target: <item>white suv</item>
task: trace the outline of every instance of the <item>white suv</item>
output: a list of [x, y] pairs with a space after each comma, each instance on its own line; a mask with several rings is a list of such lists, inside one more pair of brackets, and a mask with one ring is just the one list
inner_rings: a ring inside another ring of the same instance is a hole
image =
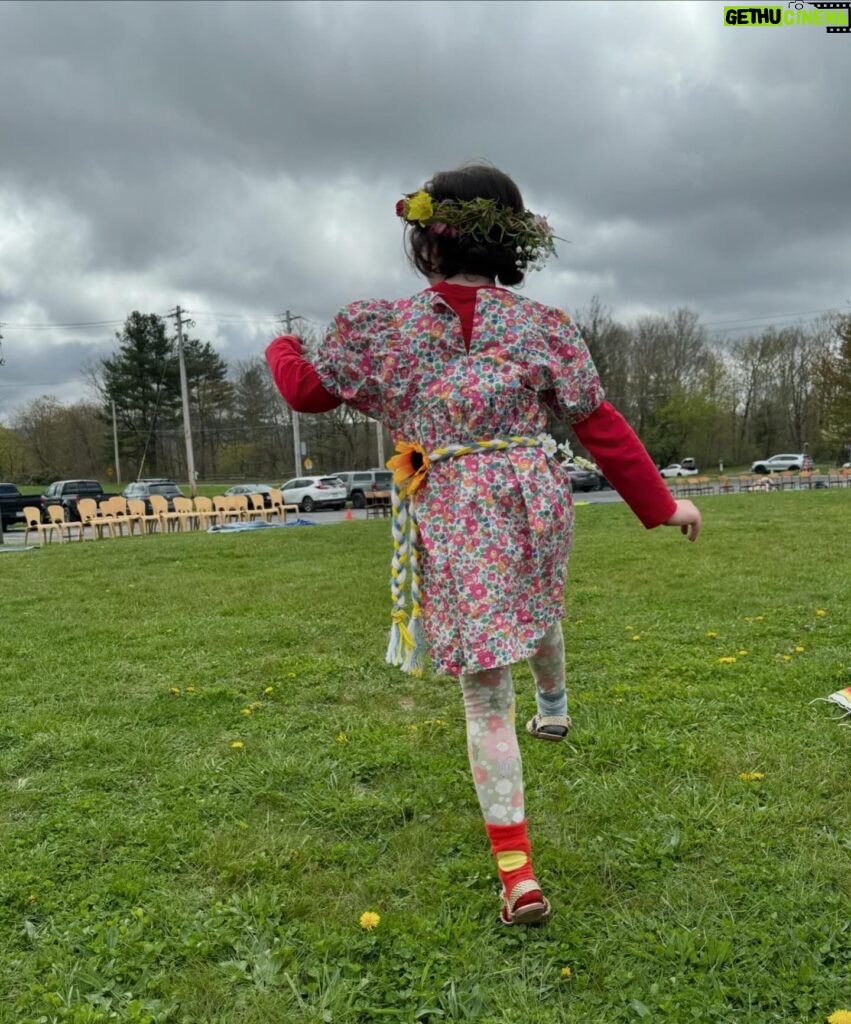
[[752, 472], [757, 473], [769, 474], [773, 472], [779, 472], [800, 471], [805, 468], [811, 468], [812, 462], [808, 455], [800, 454], [780, 454], [764, 459], [755, 461], [752, 465]]
[[346, 501], [346, 487], [336, 476], [294, 478], [282, 484], [280, 488], [283, 494], [285, 504], [297, 504], [302, 512], [310, 513], [315, 509], [323, 507], [342, 509]]

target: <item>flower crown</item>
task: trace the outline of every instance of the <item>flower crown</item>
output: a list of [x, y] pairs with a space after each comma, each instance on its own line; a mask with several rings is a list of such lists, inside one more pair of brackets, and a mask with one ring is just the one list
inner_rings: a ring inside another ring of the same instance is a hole
[[407, 223], [416, 224], [434, 234], [453, 238], [468, 235], [480, 242], [504, 245], [514, 250], [518, 267], [539, 270], [549, 257], [556, 254], [554, 234], [546, 218], [526, 210], [519, 212], [503, 205], [494, 199], [478, 198], [471, 200], [435, 200], [427, 191], [422, 190], [405, 196], [396, 203], [396, 215]]

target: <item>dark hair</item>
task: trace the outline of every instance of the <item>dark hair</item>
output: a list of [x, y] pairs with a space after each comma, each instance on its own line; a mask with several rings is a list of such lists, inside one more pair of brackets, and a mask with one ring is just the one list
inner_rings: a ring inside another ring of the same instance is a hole
[[[493, 278], [506, 287], [521, 284], [527, 263], [515, 250], [514, 246], [503, 243], [479, 240], [470, 235], [452, 237], [446, 234], [435, 234], [415, 223], [408, 225], [407, 243], [409, 259], [414, 267], [425, 276], [437, 273], [447, 278], [463, 273]], [[521, 213], [525, 208], [519, 188], [509, 176], [492, 166], [481, 164], [469, 164], [452, 171], [436, 173], [423, 187], [436, 200], [473, 200], [477, 198], [494, 199], [501, 205]]]

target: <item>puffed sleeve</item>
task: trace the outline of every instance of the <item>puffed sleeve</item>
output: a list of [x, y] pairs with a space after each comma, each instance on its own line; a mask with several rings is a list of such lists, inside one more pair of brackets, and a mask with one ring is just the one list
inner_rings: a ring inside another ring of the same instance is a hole
[[328, 331], [314, 363], [321, 383], [325, 389], [367, 416], [377, 419], [382, 417], [383, 406], [381, 389], [378, 381], [379, 369], [376, 354], [382, 335], [392, 318], [392, 304], [381, 300], [375, 301], [367, 300], [348, 305], [338, 313]]
[[600, 379], [587, 346], [577, 326], [564, 310], [548, 308], [543, 319], [545, 338], [543, 400], [560, 414], [573, 422], [584, 420], [604, 401], [605, 395]]

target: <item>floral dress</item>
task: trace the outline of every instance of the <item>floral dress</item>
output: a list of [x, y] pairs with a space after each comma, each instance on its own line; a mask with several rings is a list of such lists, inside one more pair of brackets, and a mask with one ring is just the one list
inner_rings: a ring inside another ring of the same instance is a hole
[[[478, 290], [468, 352], [459, 318], [438, 292], [428, 290], [398, 301], [368, 300], [348, 305], [336, 318], [314, 365], [324, 388], [367, 416], [382, 420], [395, 441], [419, 442], [427, 452], [441, 445], [514, 435], [535, 437], [546, 429], [548, 407], [554, 407], [574, 421], [588, 417], [604, 399], [599, 377], [576, 326], [565, 313], [502, 289]], [[434, 464], [412, 500], [422, 539], [422, 619], [434, 671], [455, 675], [511, 664], [531, 655], [547, 629], [564, 615], [564, 586], [572, 535], [573, 511], [567, 472], [540, 447], [474, 453]]]

